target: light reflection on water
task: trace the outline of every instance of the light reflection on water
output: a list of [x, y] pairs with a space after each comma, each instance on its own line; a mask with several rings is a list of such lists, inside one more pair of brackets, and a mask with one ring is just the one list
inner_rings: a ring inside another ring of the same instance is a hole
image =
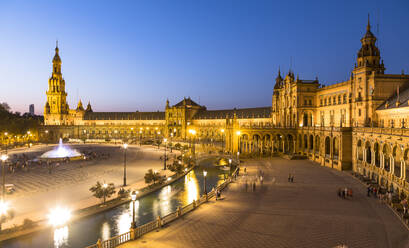
[[67, 226], [65, 226], [54, 230], [54, 247], [57, 248], [62, 247], [67, 244], [69, 231]]
[[[62, 228], [56, 229], [50, 238], [50, 231], [39, 232], [32, 235], [13, 240], [6, 243], [0, 243], [0, 247], [11, 248], [41, 247], [68, 248], [86, 247], [88, 245], [94, 244], [98, 239], [105, 240], [117, 235], [128, 232], [132, 222], [132, 211], [133, 203], [129, 202], [114, 209], [73, 222]], [[157, 216], [164, 216], [176, 210], [178, 206], [184, 206], [189, 204], [198, 199], [203, 192], [203, 168], [198, 167], [190, 172], [183, 178], [163, 188], [157, 192], [148, 195], [141, 198], [135, 202], [135, 221], [138, 226], [142, 225], [157, 218]], [[223, 171], [213, 167], [205, 167], [209, 174], [206, 178], [206, 183], [209, 190], [223, 182]]]

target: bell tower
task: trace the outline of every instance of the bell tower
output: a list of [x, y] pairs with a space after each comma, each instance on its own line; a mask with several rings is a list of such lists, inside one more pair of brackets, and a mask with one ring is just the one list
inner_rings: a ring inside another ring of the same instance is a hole
[[377, 106], [373, 101], [375, 96], [373, 92], [375, 88], [375, 79], [377, 75], [384, 74], [385, 68], [380, 56], [380, 52], [376, 44], [377, 39], [371, 31], [371, 26], [368, 14], [368, 20], [366, 28], [366, 32], [361, 39], [361, 47], [357, 54], [357, 62], [354, 67], [351, 79], [352, 81], [352, 92], [351, 99], [353, 104], [352, 113], [353, 118], [352, 123], [353, 126], [370, 126], [373, 120], [370, 118], [374, 116], [374, 112]]
[[58, 40], [55, 49], [55, 54], [53, 60], [52, 74], [48, 81], [48, 90], [46, 91], [47, 99], [45, 106], [44, 113], [45, 125], [62, 125], [66, 124], [69, 110], [69, 107], [66, 101], [67, 94], [65, 91], [65, 81], [62, 76], [61, 69], [61, 59], [59, 55]]

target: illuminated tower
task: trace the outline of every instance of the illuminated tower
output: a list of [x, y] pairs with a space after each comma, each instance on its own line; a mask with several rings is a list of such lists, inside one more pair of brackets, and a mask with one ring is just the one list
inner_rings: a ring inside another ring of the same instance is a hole
[[46, 91], [47, 99], [45, 106], [44, 114], [45, 124], [48, 125], [62, 125], [66, 124], [69, 110], [69, 107], [66, 101], [67, 94], [65, 91], [65, 81], [62, 76], [61, 69], [61, 65], [62, 63], [59, 54], [58, 41], [55, 50], [55, 55], [53, 59], [53, 65], [52, 74], [48, 81], [48, 91]]

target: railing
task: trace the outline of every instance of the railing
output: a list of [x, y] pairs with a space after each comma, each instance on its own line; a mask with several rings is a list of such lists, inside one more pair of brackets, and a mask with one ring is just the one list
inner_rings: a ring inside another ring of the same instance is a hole
[[140, 226], [130, 230], [130, 231], [111, 238], [103, 241], [99, 240], [96, 244], [85, 247], [88, 248], [113, 248], [119, 245], [135, 239], [140, 237], [145, 234], [162, 227], [162, 226], [167, 224], [192, 211], [196, 208], [210, 199], [216, 196], [216, 190], [222, 191], [233, 179], [232, 178], [239, 172], [237, 167], [231, 176], [209, 193], [202, 195], [199, 199], [195, 200], [191, 203], [183, 207], [179, 207], [176, 211], [152, 221]]

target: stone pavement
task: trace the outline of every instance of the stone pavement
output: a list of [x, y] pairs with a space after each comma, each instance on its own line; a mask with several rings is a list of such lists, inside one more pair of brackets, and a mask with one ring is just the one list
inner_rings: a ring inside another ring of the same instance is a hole
[[[75, 148], [82, 150], [89, 150], [112, 154], [108, 159], [99, 159], [88, 161], [78, 161], [67, 163], [62, 163], [49, 174], [47, 167], [39, 167], [33, 168], [28, 171], [18, 171], [14, 174], [6, 173], [6, 183], [10, 183], [14, 184], [16, 188], [16, 192], [11, 195], [7, 195], [6, 199], [15, 212], [15, 217], [3, 224], [3, 228], [8, 228], [22, 223], [25, 218], [35, 221], [43, 219], [50, 209], [58, 205], [63, 206], [68, 206], [73, 210], [87, 207], [95, 204], [99, 202], [88, 189], [98, 181], [113, 182], [117, 187], [123, 184], [123, 152], [118, 145], [76, 145]], [[163, 150], [159, 150], [155, 148], [142, 146], [142, 147], [132, 145], [128, 147], [127, 156], [127, 184], [137, 188], [145, 187], [144, 176], [148, 169], [154, 169], [162, 172], [163, 162], [160, 158], [163, 154]], [[52, 149], [52, 145], [47, 147], [42, 146], [33, 148], [9, 152], [9, 154], [19, 154], [24, 153], [29, 154], [30, 157], [41, 154], [46, 150]]]
[[[246, 177], [241, 177], [239, 181], [230, 185], [227, 191], [223, 192], [223, 200], [211, 202], [200, 207], [193, 212], [166, 226], [159, 231], [150, 233], [135, 241], [124, 244], [121, 248], [137, 247], [139, 248], [184, 247], [321, 247], [326, 248], [344, 245], [348, 247], [371, 248], [392, 248], [409, 247], [409, 232], [392, 212], [375, 198], [367, 198], [366, 193], [366, 188], [355, 179], [345, 173], [322, 167], [315, 163], [308, 161], [291, 161], [276, 158], [272, 160], [250, 161], [241, 166], [246, 166], [249, 174], [246, 181], [250, 182], [258, 170], [262, 169], [265, 174], [263, 186], [257, 184], [255, 193], [248, 186], [248, 192], [245, 191], [245, 185]], [[342, 199], [337, 196], [338, 187], [348, 187], [353, 189], [353, 199]], [[295, 174], [294, 183], [289, 183], [287, 179], [289, 173]]]

